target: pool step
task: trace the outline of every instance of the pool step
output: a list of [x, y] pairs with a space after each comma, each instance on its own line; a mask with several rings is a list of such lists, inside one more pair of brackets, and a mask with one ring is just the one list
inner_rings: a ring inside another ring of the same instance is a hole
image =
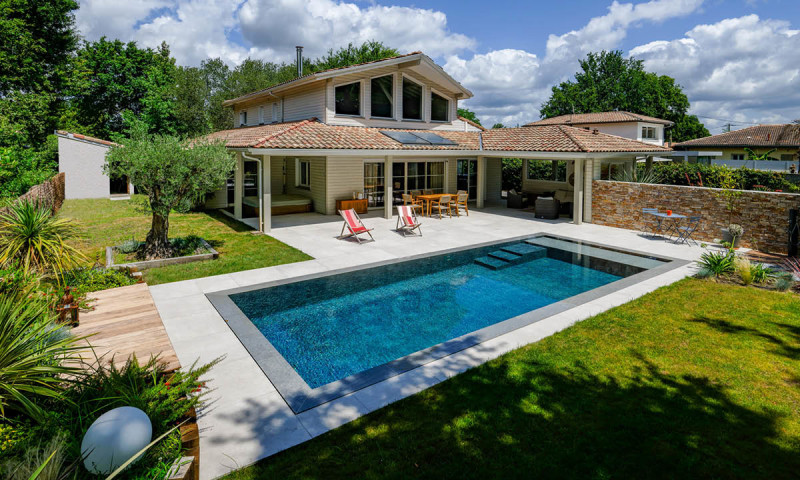
[[488, 255], [493, 258], [506, 261], [512, 263], [519, 261], [522, 257], [519, 255], [503, 250], [498, 250], [489, 253]]
[[527, 243], [517, 243], [502, 248], [502, 250], [528, 259], [532, 257], [537, 258], [541, 258], [545, 257], [547, 252], [545, 248]]
[[497, 270], [513, 265], [510, 262], [489, 256], [483, 256], [485, 257], [480, 257], [474, 260], [474, 263], [493, 270]]

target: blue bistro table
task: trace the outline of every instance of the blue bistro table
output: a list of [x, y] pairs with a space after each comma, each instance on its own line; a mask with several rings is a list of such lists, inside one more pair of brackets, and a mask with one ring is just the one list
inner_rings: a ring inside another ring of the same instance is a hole
[[[681, 220], [686, 219], [687, 216], [674, 213], [670, 215], [664, 212], [650, 212], [650, 214], [656, 217], [657, 225], [655, 230], [662, 234], [669, 235], [671, 231], [675, 231], [677, 234], [677, 228]], [[664, 222], [665, 219], [673, 221]]]

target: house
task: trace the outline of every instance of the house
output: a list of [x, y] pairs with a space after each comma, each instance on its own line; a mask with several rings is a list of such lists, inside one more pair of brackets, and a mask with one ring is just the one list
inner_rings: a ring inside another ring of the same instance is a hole
[[128, 198], [134, 191], [133, 185], [125, 179], [111, 179], [103, 171], [106, 154], [115, 144], [109, 141], [58, 129], [55, 133], [58, 142], [59, 172], [65, 172], [65, 199], [94, 198], [104, 198], [119, 199]]
[[209, 198], [206, 207], [219, 208], [267, 233], [274, 214], [310, 211], [333, 216], [337, 211], [337, 202], [363, 196], [369, 209], [379, 210], [390, 219], [395, 205], [403, 202], [401, 194], [416, 190], [451, 193], [464, 189], [476, 208], [501, 201], [501, 158], [512, 157], [526, 159], [526, 184], [531, 191], [559, 192], [572, 203], [574, 223], [591, 220], [591, 179], [598, 178], [601, 161], [625, 162], [631, 169], [638, 158], [670, 151], [655, 141], [648, 143], [567, 125], [547, 125], [487, 131], [457, 115], [458, 102], [473, 97], [471, 93], [424, 54], [417, 52], [373, 62], [318, 72], [223, 102], [234, 110], [234, 128], [209, 134], [208, 139], [222, 141], [237, 154], [237, 169], [228, 184]]
[[721, 152], [721, 159], [725, 161], [746, 161], [749, 157], [743, 148], [750, 148], [757, 154], [763, 154], [773, 149], [777, 149], [770, 155], [770, 159], [786, 162], [797, 161], [800, 148], [800, 125], [790, 124], [764, 124], [702, 138], [687, 141], [675, 144], [673, 148], [678, 151], [693, 150], [699, 148], [713, 148]]
[[549, 125], [565, 125], [593, 130], [595, 129], [601, 132], [647, 143], [662, 146], [665, 141], [665, 129], [672, 126], [673, 122], [666, 120], [639, 114], [623, 111], [611, 111], [607, 112], [601, 112], [563, 115], [544, 119], [526, 124], [525, 127]]

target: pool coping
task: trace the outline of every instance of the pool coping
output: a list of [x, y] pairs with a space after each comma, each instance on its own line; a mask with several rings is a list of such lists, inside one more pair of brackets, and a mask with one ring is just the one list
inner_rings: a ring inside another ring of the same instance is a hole
[[[432, 362], [606, 296], [620, 290], [688, 265], [691, 261], [564, 236], [550, 233], [524, 235], [443, 250], [337, 269], [214, 292], [204, 294], [293, 412], [298, 414]], [[543, 236], [551, 237], [618, 252], [627, 253], [662, 260], [664, 264], [497, 323], [413, 353], [397, 359], [313, 389], [304, 381], [288, 362], [231, 299], [230, 295], [394, 264], [485, 247], [510, 243]]]

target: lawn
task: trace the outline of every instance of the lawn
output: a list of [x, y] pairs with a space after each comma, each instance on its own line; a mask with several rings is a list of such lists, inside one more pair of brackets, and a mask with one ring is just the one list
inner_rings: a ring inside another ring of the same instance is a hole
[[229, 475], [226, 480], [286, 478], [350, 479], [361, 478], [561, 478], [584, 479], [633, 478], [796, 478], [800, 469], [800, 298], [792, 294], [687, 279], [574, 326], [533, 345], [526, 346], [298, 446]]
[[[207, 240], [220, 254], [219, 259], [179, 265], [172, 265], [144, 271], [145, 280], [150, 285], [233, 272], [282, 264], [307, 260], [312, 258], [296, 249], [265, 235], [255, 235], [250, 227], [216, 211], [170, 214], [170, 238], [195, 234]], [[105, 264], [105, 247], [118, 244], [127, 239], [144, 240], [150, 226], [150, 216], [141, 212], [136, 201], [113, 201], [106, 199], [66, 200], [60, 212], [61, 216], [77, 220], [84, 236], [77, 244], [78, 248], [93, 261], [97, 259], [100, 263]]]

